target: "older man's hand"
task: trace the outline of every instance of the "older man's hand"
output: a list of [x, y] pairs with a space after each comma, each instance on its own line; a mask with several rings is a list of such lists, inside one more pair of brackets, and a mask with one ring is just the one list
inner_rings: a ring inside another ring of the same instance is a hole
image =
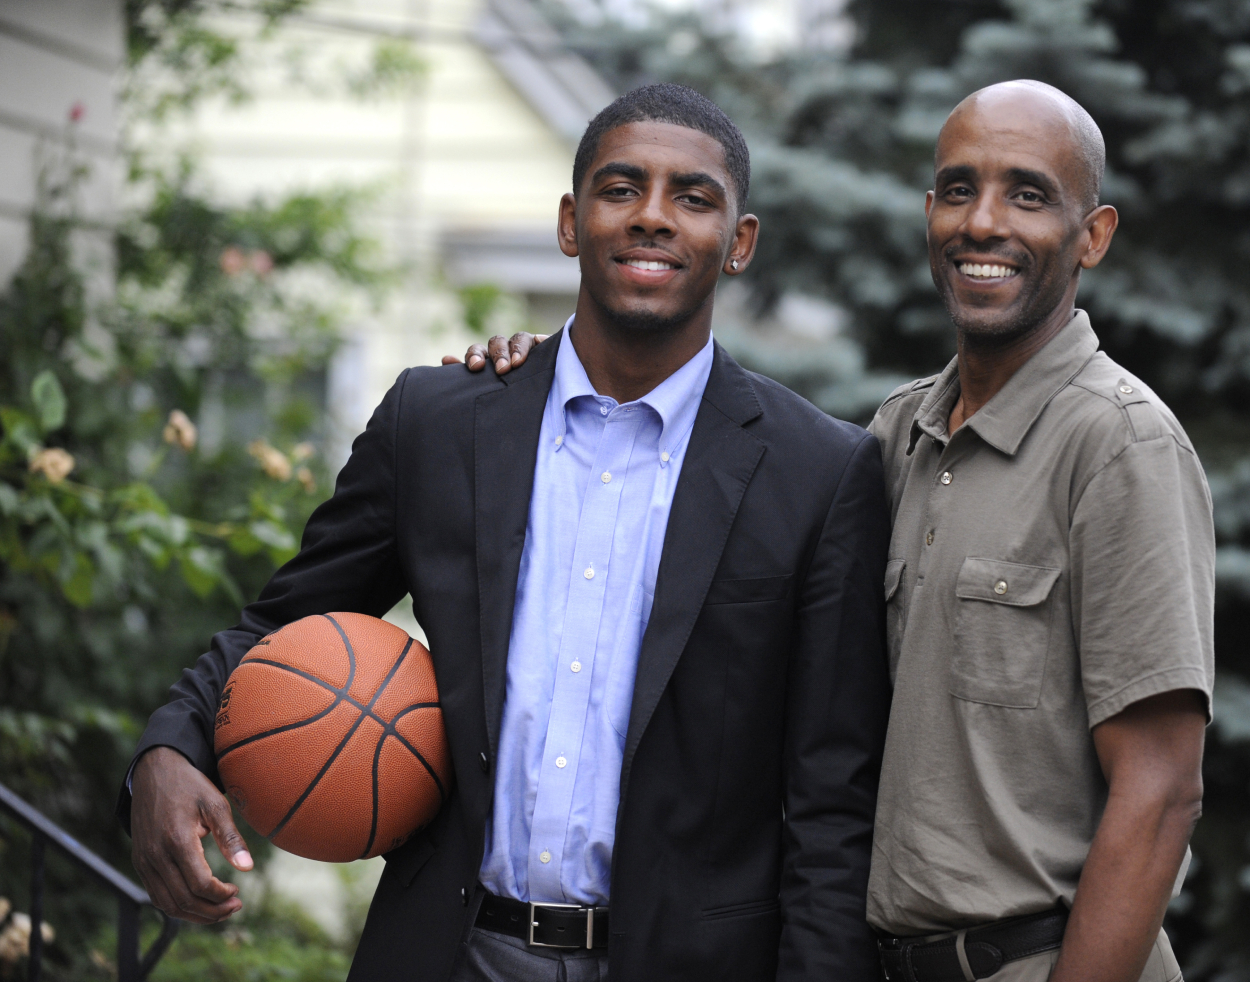
[[[532, 347], [547, 339], [550, 335], [535, 335], [524, 332], [518, 332], [508, 339], [498, 335], [492, 337], [486, 344], [476, 343], [468, 348], [465, 355], [464, 362], [469, 370], [475, 372], [481, 371], [489, 360], [494, 366], [497, 374], [502, 375], [524, 363]], [[453, 355], [447, 355], [442, 358], [442, 365], [459, 364], [461, 360]]]

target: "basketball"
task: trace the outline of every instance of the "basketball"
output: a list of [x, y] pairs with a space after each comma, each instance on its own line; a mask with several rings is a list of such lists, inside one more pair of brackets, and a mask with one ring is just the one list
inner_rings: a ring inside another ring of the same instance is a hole
[[250, 826], [285, 851], [321, 861], [342, 862], [373, 857], [396, 848], [434, 817], [448, 793], [452, 772], [432, 661], [426, 648], [393, 624], [367, 615], [346, 612], [305, 617], [262, 639], [246, 654], [227, 682], [215, 720], [215, 745], [221, 782]]

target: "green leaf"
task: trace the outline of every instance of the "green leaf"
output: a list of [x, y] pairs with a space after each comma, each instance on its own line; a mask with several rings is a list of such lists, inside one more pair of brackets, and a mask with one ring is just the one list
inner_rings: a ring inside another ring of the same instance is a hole
[[273, 549], [284, 551], [292, 551], [297, 550], [298, 544], [293, 534], [285, 527], [273, 521], [259, 520], [251, 523], [249, 529], [250, 533], [261, 542]]
[[64, 425], [67, 408], [67, 400], [63, 389], [55, 373], [49, 368], [37, 374], [31, 385], [31, 398], [38, 412], [40, 424], [44, 432], [55, 430]]
[[223, 573], [220, 554], [203, 546], [195, 546], [180, 555], [180, 570], [184, 581], [196, 595], [202, 598], [208, 597], [221, 580]]
[[68, 569], [61, 567], [61, 582], [62, 592], [71, 603], [80, 608], [86, 608], [92, 602], [95, 579], [95, 569], [88, 556], [83, 553], [77, 553]]
[[0, 512], [6, 516], [11, 515], [19, 509], [20, 505], [20, 498], [19, 493], [14, 487], [9, 484], [4, 482], [0, 482]]
[[39, 432], [34, 422], [29, 415], [11, 407], [0, 407], [0, 423], [3, 427], [5, 441], [17, 448], [23, 456], [30, 454], [39, 443]]

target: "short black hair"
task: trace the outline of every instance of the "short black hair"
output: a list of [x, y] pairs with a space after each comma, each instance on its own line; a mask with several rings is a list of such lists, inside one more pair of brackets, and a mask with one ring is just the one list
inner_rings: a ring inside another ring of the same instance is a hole
[[577, 194], [598, 149], [602, 135], [618, 127], [636, 122], [660, 122], [691, 128], [712, 137], [722, 145], [726, 167], [733, 182], [739, 213], [745, 209], [750, 184], [750, 157], [746, 142], [739, 128], [718, 106], [692, 88], [672, 83], [660, 83], [637, 88], [620, 97], [597, 114], [589, 123], [576, 151], [573, 169], [573, 194]]

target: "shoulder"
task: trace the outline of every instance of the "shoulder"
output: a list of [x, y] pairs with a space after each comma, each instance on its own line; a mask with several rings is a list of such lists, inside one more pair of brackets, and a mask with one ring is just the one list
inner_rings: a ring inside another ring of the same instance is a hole
[[1077, 374], [1062, 395], [1060, 403], [1066, 412], [1072, 414], [1076, 431], [1085, 437], [1107, 442], [1107, 452], [1114, 454], [1132, 444], [1168, 438], [1189, 455], [1195, 453], [1191, 442], [1175, 415], [1161, 398], [1142, 380], [1099, 350]]
[[813, 450], [823, 447], [833, 450], [852, 451], [870, 436], [863, 427], [829, 415], [801, 396], [766, 376], [743, 370], [750, 382], [760, 403], [761, 415], [748, 427], [760, 438], [771, 444], [781, 443], [799, 448], [807, 447]]
[[870, 428], [879, 437], [884, 432], [895, 429], [901, 423], [908, 431], [915, 413], [933, 388], [940, 376], [935, 374], [900, 386], [893, 390], [877, 410]]

